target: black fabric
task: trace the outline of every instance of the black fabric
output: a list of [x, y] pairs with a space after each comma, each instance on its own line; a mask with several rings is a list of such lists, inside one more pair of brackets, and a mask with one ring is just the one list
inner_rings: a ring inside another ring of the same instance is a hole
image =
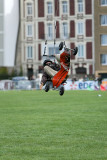
[[[45, 85], [47, 81], [51, 81], [51, 77], [45, 72], [43, 72], [42, 79], [41, 80], [41, 84], [42, 82], [44, 86]], [[60, 70], [60, 66], [59, 65], [55, 63], [52, 63], [48, 65], [48, 66], [56, 71], [59, 71]]]
[[62, 50], [63, 48], [63, 43], [62, 41], [59, 45], [59, 50]]
[[46, 65], [47, 62], [51, 62], [51, 63], [53, 62], [49, 59], [48, 59], [43, 62], [43, 66], [47, 66]]

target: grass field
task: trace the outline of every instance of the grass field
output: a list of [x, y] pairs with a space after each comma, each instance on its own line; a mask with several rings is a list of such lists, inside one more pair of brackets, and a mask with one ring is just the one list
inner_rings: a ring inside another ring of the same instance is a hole
[[[43, 91], [0, 91], [0, 160], [107, 160], [107, 92], [95, 91], [66, 91], [63, 97], [58, 95], [60, 94], [56, 91], [49, 91], [47, 94]], [[98, 94], [103, 95], [99, 97]]]

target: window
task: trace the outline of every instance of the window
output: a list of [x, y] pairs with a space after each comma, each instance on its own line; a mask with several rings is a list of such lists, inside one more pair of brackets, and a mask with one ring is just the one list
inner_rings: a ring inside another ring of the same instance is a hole
[[107, 65], [107, 54], [102, 54], [101, 57], [101, 64], [103, 65]]
[[32, 37], [32, 25], [27, 25], [27, 35], [28, 37]]
[[77, 31], [78, 33], [76, 34], [81, 35], [83, 35], [83, 22], [78, 22], [78, 26], [77, 24], [78, 28]]
[[53, 27], [51, 23], [49, 23], [48, 26], [48, 38], [51, 39], [53, 38]]
[[3, 34], [0, 33], [0, 49], [1, 51], [4, 47], [4, 38]]
[[84, 58], [84, 46], [82, 45], [78, 45], [78, 57], [80, 58]]
[[107, 15], [101, 15], [101, 25], [103, 26], [107, 26]]
[[101, 35], [101, 45], [103, 46], [107, 46], [107, 35]]
[[76, 74], [86, 74], [86, 68], [82, 67], [78, 67], [77, 69], [76, 67]]
[[68, 24], [67, 23], [63, 23], [63, 38], [68, 38]]
[[27, 49], [27, 57], [28, 59], [32, 59], [33, 57], [33, 50], [32, 46], [28, 46]]
[[68, 13], [68, 6], [67, 1], [63, 1], [62, 4], [62, 10], [64, 14], [67, 13]]
[[27, 3], [27, 13], [28, 15], [32, 15], [32, 3]]
[[53, 10], [52, 12], [52, 2], [48, 2], [47, 4], [47, 8], [48, 14], [52, 14]]
[[4, 16], [1, 16], [0, 14], [0, 34], [4, 29], [4, 21], [3, 23], [4, 19]]
[[78, 0], [78, 12], [83, 12], [83, 0]]
[[101, 5], [103, 6], [107, 6], [107, 0], [101, 0]]
[[49, 50], [49, 55], [53, 55], [55, 51], [55, 54], [59, 54], [59, 47], [54, 47], [56, 48], [52, 47], [47, 48], [49, 49], [48, 52]]

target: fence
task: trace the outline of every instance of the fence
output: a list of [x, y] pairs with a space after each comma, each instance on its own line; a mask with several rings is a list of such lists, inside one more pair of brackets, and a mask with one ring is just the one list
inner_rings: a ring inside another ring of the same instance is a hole
[[[32, 81], [26, 80], [15, 81], [9, 80], [4, 80], [0, 81], [0, 90], [31, 90], [36, 89], [34, 90], [39, 90], [40, 84], [40, 80], [38, 79], [34, 80], [30, 80]], [[82, 81], [84, 82], [76, 81], [74, 82], [69, 79], [68, 79], [66, 84], [64, 86], [65, 90], [98, 90], [102, 87], [99, 86], [97, 81]], [[107, 90], [107, 81], [102, 81], [102, 84], [105, 90]]]
[[39, 89], [40, 81], [34, 80], [28, 81], [30, 80], [21, 80], [17, 81], [7, 80], [1, 80], [0, 83], [0, 90], [26, 90]]

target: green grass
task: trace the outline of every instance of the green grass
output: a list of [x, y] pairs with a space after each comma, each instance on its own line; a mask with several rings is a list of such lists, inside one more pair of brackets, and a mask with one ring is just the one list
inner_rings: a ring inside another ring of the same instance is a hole
[[[66, 91], [63, 96], [59, 96], [59, 93], [56, 91], [49, 91], [47, 94], [43, 91], [0, 91], [0, 160], [107, 160], [107, 92], [95, 91]], [[103, 95], [100, 97], [97, 95], [99, 94]]]

